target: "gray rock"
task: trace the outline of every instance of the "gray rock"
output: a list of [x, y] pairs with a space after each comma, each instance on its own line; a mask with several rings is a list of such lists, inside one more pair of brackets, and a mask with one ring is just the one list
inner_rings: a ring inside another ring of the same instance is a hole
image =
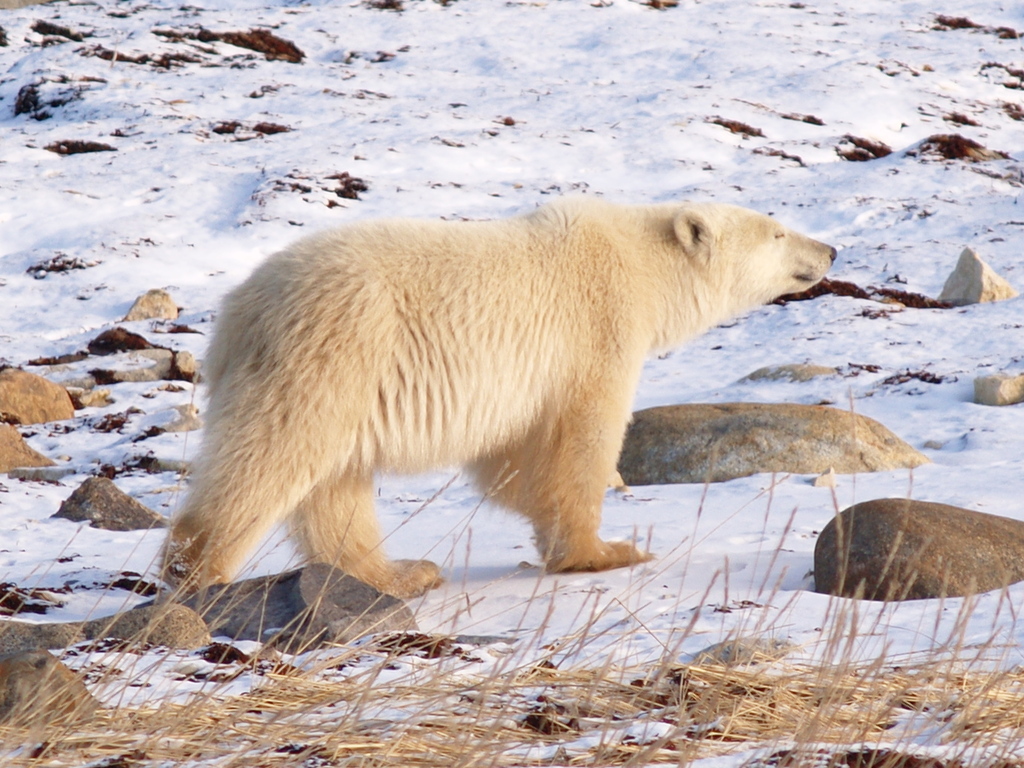
[[192, 650], [209, 644], [211, 640], [206, 624], [192, 609], [176, 603], [156, 604], [152, 603], [111, 616], [82, 622], [30, 623], [14, 620], [0, 622], [0, 654], [37, 650], [66, 648], [80, 642], [110, 638], [131, 643], [145, 643], [177, 649]]
[[773, 381], [782, 381], [805, 382], [821, 376], [834, 376], [838, 374], [837, 369], [829, 367], [805, 364], [785, 364], [765, 367], [758, 369], [744, 377], [740, 382], [768, 380]]
[[89, 693], [81, 679], [46, 651], [27, 651], [0, 657], [0, 723], [25, 727], [89, 719], [99, 706], [97, 700]]
[[192, 650], [207, 645], [212, 641], [206, 624], [196, 612], [187, 606], [175, 603], [161, 603], [146, 605], [108, 617], [81, 623], [81, 632], [84, 639], [91, 640], [109, 638], [179, 649]]
[[415, 620], [405, 603], [325, 564], [312, 564], [303, 568], [281, 574], [250, 579], [209, 589], [180, 601], [200, 613], [213, 636], [226, 636], [236, 640], [253, 640], [273, 643], [284, 651], [295, 652], [330, 643], [346, 643], [361, 636], [377, 632], [416, 630]]
[[0, 623], [0, 655], [28, 651], [65, 648], [84, 639], [81, 629], [81, 622], [39, 623], [31, 623], [14, 620], [6, 620]]
[[135, 301], [123, 321], [134, 321], [150, 319], [176, 319], [178, 315], [178, 308], [170, 294], [161, 289], [153, 289], [139, 296]]
[[1006, 280], [993, 271], [989, 265], [982, 260], [974, 250], [968, 247], [963, 250], [954, 271], [950, 274], [945, 283], [939, 299], [959, 306], [1001, 300], [1015, 297], [1019, 294]]
[[54, 466], [54, 462], [29, 447], [16, 429], [12, 426], [0, 423], [0, 472], [7, 472], [18, 467], [39, 467]]
[[53, 517], [66, 519], [77, 522], [88, 522], [92, 527], [115, 531], [141, 530], [166, 526], [166, 519], [123, 492], [109, 479], [101, 477], [93, 477], [88, 479], [67, 498]]
[[15, 368], [0, 369], [0, 413], [6, 421], [24, 424], [35, 424], [74, 418], [74, 406], [68, 393], [63, 387], [37, 375]]
[[993, 406], [1000, 406], [1011, 405], [1024, 402], [1024, 375], [995, 374], [976, 378], [974, 382], [974, 403]]
[[636, 412], [627, 432], [618, 468], [627, 485], [718, 482], [759, 473], [777, 472], [803, 474], [821, 474], [833, 469], [836, 473], [845, 474], [881, 471], [919, 466], [930, 461], [876, 421], [860, 415], [829, 407], [788, 404], [733, 403], [716, 405], [702, 404], [657, 407]]
[[1024, 579], [1024, 522], [942, 504], [902, 499], [880, 499], [852, 505], [829, 522], [819, 535], [814, 554], [815, 592], [876, 600], [897, 600], [963, 596], [1001, 588]]

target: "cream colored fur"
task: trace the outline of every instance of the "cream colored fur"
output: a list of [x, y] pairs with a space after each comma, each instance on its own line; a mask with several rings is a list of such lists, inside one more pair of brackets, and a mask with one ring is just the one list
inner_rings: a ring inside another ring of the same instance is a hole
[[193, 587], [228, 581], [272, 526], [284, 520], [306, 558], [329, 563], [394, 595], [413, 596], [439, 583], [437, 566], [426, 561], [387, 561], [372, 501], [375, 472], [412, 473], [440, 466], [465, 465], [483, 489], [531, 521], [548, 571], [598, 570], [630, 565], [649, 558], [629, 543], [601, 541], [598, 534], [603, 493], [616, 465], [642, 363], [650, 352], [670, 348], [738, 312], [816, 283], [832, 264], [834, 250], [747, 209], [715, 204], [616, 205], [592, 199], [566, 199], [512, 219], [491, 222], [367, 221], [309, 237], [270, 257], [225, 301], [206, 363], [209, 400], [205, 438], [186, 503], [173, 522], [165, 554], [166, 578]]

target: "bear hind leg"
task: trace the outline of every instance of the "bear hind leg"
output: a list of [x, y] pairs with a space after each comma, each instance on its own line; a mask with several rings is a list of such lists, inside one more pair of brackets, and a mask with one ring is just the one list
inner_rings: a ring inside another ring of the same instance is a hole
[[327, 563], [382, 591], [400, 598], [416, 597], [439, 585], [441, 581], [438, 565], [426, 560], [388, 560], [384, 551], [373, 501], [373, 477], [358, 476], [344, 471], [338, 471], [320, 481], [301, 502], [289, 519], [290, 531], [307, 561]]

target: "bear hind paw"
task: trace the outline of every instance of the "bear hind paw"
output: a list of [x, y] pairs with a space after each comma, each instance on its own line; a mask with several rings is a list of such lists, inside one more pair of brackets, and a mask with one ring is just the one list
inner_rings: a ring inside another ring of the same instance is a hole
[[610, 542], [598, 541], [599, 546], [584, 552], [569, 553], [564, 556], [551, 559], [544, 565], [547, 573], [579, 572], [593, 572], [632, 566], [655, 559], [652, 553], [639, 551], [631, 542], [614, 541]]

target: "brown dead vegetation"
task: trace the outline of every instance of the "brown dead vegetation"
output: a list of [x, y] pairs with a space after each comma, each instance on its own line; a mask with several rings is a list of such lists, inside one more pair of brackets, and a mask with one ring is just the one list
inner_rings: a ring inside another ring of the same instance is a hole
[[198, 63], [202, 61], [199, 57], [191, 54], [178, 52], [167, 52], [154, 56], [147, 54], [138, 54], [134, 55], [108, 49], [101, 45], [98, 45], [83, 49], [79, 52], [84, 56], [93, 56], [114, 63], [127, 63], [139, 65], [147, 64], [156, 68], [169, 69], [173, 66], [178, 66], [189, 63]]
[[954, 112], [943, 116], [943, 119], [957, 125], [963, 125], [977, 127], [981, 124], [979, 122], [961, 113]]
[[784, 119], [803, 122], [818, 126], [824, 126], [825, 122], [821, 119], [813, 115], [807, 114], [787, 113], [779, 115]]
[[[772, 303], [783, 305], [791, 301], [800, 301], [809, 300], [826, 295], [833, 295], [866, 300], [882, 301], [910, 308], [952, 309], [952, 304], [925, 296], [921, 294], [888, 287], [880, 287], [870, 286], [865, 289], [851, 282], [835, 279], [825, 278], [807, 291], [783, 295]], [[889, 316], [884, 310], [876, 310], [877, 314], [864, 315], [872, 318]]]
[[965, 29], [976, 30], [995, 35], [1002, 39], [1017, 39], [1022, 35], [1014, 29], [1006, 26], [992, 27], [979, 24], [966, 17], [957, 17], [936, 15], [934, 30], [958, 30]]
[[38, 34], [48, 37], [53, 37], [62, 38], [69, 41], [81, 42], [92, 34], [75, 31], [67, 27], [44, 20], [37, 20], [32, 24], [31, 29]]
[[988, 149], [977, 142], [958, 134], [941, 134], [931, 136], [921, 144], [918, 153], [922, 155], [935, 155], [948, 160], [965, 160], [969, 162], [980, 162], [998, 159], [1005, 159], [1009, 156], [1002, 152]]
[[708, 122], [726, 128], [733, 133], [742, 135], [746, 138], [753, 137], [764, 137], [763, 132], [759, 129], [738, 121], [718, 117], [708, 118]]
[[300, 64], [305, 57], [304, 52], [291, 42], [263, 29], [254, 29], [243, 31], [215, 32], [201, 27], [197, 30], [171, 30], [155, 29], [152, 33], [172, 42], [192, 40], [204, 43], [220, 42], [261, 53], [269, 60], [281, 60]]
[[105, 143], [88, 140], [67, 140], [54, 142], [46, 146], [45, 149], [60, 155], [69, 155], [110, 151], [117, 151], [115, 147]]
[[840, 146], [836, 150], [840, 157], [849, 161], [862, 162], [885, 157], [892, 153], [892, 149], [883, 142], [866, 139], [847, 134], [844, 138], [844, 142], [852, 145], [852, 147]]
[[1006, 65], [996, 62], [989, 62], [981, 66], [982, 72], [992, 69], [1002, 69], [1011, 79], [1003, 81], [1001, 84], [1006, 88], [1015, 90], [1024, 89], [1024, 70]]

